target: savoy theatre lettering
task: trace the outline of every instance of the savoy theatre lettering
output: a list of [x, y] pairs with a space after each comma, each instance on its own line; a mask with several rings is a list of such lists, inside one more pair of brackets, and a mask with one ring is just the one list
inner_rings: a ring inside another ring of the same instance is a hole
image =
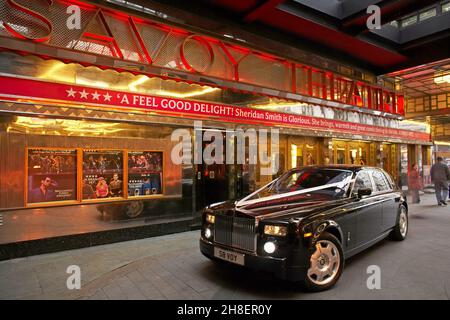
[[231, 105], [216, 104], [189, 100], [185, 100], [139, 94], [98, 88], [48, 82], [44, 81], [15, 77], [0, 76], [0, 99], [7, 101], [31, 101], [41, 103], [58, 104], [62, 102], [67, 105], [80, 105], [117, 107], [147, 111], [151, 111], [161, 114], [196, 118], [219, 119], [223, 121], [245, 123], [250, 124], [279, 125], [293, 126], [305, 129], [339, 132], [381, 137], [393, 137], [418, 141], [430, 142], [430, 135], [426, 133], [367, 125], [305, 116], [240, 107]]
[[[121, 12], [74, 0], [59, 1], [47, 0], [22, 1], [14, 0], [0, 0], [0, 21], [1, 35], [42, 43], [56, 47], [104, 55], [120, 60], [151, 65], [167, 69], [173, 69], [284, 91], [341, 103], [392, 114], [404, 115], [404, 99], [402, 95], [367, 83], [346, 78], [334, 73], [303, 65], [278, 57], [231, 44], [210, 37], [193, 34], [187, 31], [129, 15]], [[74, 11], [72, 4], [76, 4], [80, 10], [80, 28], [68, 29], [67, 20]], [[125, 62], [121, 70], [127, 69]]]

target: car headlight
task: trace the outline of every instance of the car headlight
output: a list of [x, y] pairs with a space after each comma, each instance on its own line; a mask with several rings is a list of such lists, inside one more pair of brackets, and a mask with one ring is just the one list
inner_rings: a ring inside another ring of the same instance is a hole
[[206, 214], [206, 221], [211, 224], [214, 224], [215, 220], [215, 216], [211, 214]]
[[275, 252], [276, 248], [276, 246], [274, 242], [268, 241], [270, 242], [266, 242], [263, 247], [265, 252], [269, 254], [271, 254]]
[[269, 225], [265, 225], [264, 228], [264, 234], [268, 235], [277, 236], [283, 236], [283, 237], [287, 235], [287, 227], [283, 226]]
[[206, 228], [204, 233], [206, 238], [209, 239], [212, 237], [212, 232], [210, 228]]

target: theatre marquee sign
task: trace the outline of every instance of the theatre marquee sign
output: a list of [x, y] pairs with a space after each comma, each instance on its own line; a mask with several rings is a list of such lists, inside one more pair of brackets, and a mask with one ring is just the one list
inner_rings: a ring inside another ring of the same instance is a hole
[[315, 117], [254, 109], [230, 105], [209, 103], [200, 101], [179, 99], [91, 87], [42, 81], [33, 79], [4, 76], [0, 75], [0, 100], [9, 101], [24, 101], [53, 104], [75, 105], [108, 107], [151, 112], [173, 116], [197, 119], [202, 118], [238, 123], [294, 127], [305, 129], [329, 132], [351, 133], [357, 135], [388, 138], [396, 138], [413, 141], [430, 142], [430, 137], [429, 133], [420, 132], [384, 127], [326, 119]]
[[[146, 19], [130, 15], [104, 7], [98, 7], [92, 4], [73, 0], [36, 0], [32, 1], [18, 0], [0, 0], [0, 37], [11, 37], [41, 43], [55, 47], [107, 56], [115, 59], [197, 74], [308, 96], [389, 114], [404, 115], [404, 97], [395, 92], [363, 82], [350, 79], [337, 74], [297, 63], [286, 59], [221, 41], [207, 36], [196, 34]], [[75, 4], [80, 10], [80, 28], [68, 28], [67, 22], [69, 7]]]

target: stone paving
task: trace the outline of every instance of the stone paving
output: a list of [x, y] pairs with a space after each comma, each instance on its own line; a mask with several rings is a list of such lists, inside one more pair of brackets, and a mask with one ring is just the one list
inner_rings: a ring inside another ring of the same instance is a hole
[[[450, 299], [450, 207], [437, 207], [433, 195], [424, 195], [421, 205], [410, 205], [410, 230], [407, 240], [400, 242], [386, 240], [347, 261], [345, 270], [338, 284], [330, 290], [313, 294], [304, 292], [294, 284], [278, 280], [267, 273], [254, 272], [238, 267], [214, 263], [202, 256], [198, 248], [199, 231], [190, 232], [42, 255], [0, 262], [0, 299], [195, 299], [419, 299]], [[66, 284], [69, 275], [65, 271], [69, 265], [78, 265], [81, 269], [81, 290], [68, 290]], [[369, 276], [367, 269], [371, 264], [381, 267], [381, 290], [368, 290], [366, 283]]]

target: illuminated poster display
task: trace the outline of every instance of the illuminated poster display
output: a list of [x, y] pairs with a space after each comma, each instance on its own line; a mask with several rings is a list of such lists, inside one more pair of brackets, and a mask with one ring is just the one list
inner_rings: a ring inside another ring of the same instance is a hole
[[32, 149], [28, 149], [27, 182], [27, 198], [28, 203], [40, 203], [47, 202], [68, 201], [77, 199], [76, 185], [77, 175], [76, 167], [77, 159], [77, 150], [51, 149]]
[[159, 194], [163, 193], [162, 188], [163, 152], [137, 151], [128, 152], [128, 194], [130, 197], [139, 196], [145, 196]]
[[83, 150], [83, 164], [82, 187], [82, 199], [90, 199], [113, 198], [123, 197], [123, 155], [122, 151], [112, 150]]

